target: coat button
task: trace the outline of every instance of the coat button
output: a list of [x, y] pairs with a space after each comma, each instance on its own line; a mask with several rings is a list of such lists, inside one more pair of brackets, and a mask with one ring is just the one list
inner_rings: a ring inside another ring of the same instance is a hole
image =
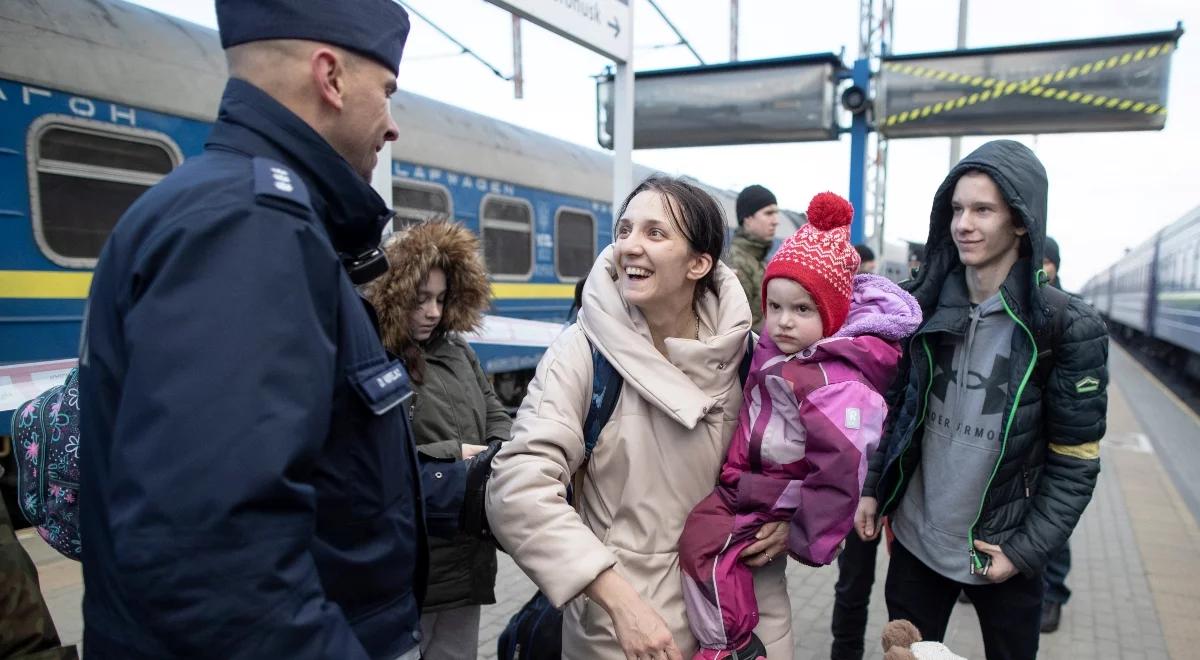
[[443, 473], [439, 471], [434, 474], [435, 478], [440, 479], [443, 477]]
[[417, 642], [420, 642], [422, 636], [420, 630], [414, 630], [411, 635], [413, 640]]

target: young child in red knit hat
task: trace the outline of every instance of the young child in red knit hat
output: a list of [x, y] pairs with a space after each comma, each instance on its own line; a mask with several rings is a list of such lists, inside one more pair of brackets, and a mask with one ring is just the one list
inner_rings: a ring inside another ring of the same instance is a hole
[[[851, 528], [870, 454], [878, 445], [887, 409], [881, 394], [891, 384], [901, 355], [900, 341], [917, 329], [921, 319], [919, 304], [887, 278], [856, 274], [860, 259], [848, 240], [853, 209], [847, 201], [832, 193], [820, 193], [809, 203], [808, 223], [787, 239], [766, 267], [762, 285], [764, 331], [755, 348], [736, 428], [716, 489], [690, 513], [678, 546], [690, 627], [701, 645], [694, 658], [706, 660], [765, 658], [765, 645], [753, 633], [759, 619], [754, 580], [782, 580], [783, 562], [771, 563], [775, 557], [759, 550], [774, 525], [789, 524], [787, 548], [792, 557], [808, 565], [823, 566], [833, 561]], [[790, 612], [772, 612], [770, 616], [790, 618]]]

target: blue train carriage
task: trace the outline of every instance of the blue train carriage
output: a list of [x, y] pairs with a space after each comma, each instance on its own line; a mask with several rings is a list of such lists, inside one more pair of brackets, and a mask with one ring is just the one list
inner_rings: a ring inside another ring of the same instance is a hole
[[1144, 242], [1129, 252], [1109, 270], [1111, 274], [1107, 318], [1117, 326], [1117, 331], [1128, 337], [1140, 334], [1148, 337], [1156, 273], [1154, 267], [1158, 245], [1157, 234], [1154, 239]]
[[1151, 308], [1152, 317], [1148, 324], [1153, 338], [1174, 347], [1180, 364], [1193, 378], [1200, 379], [1200, 206], [1159, 232], [1155, 280], [1157, 286], [1154, 290]]

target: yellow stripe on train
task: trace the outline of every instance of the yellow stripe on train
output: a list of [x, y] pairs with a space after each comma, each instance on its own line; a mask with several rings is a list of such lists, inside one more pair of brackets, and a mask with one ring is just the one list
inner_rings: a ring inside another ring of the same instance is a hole
[[[40, 271], [0, 270], [0, 298], [19, 299], [86, 299], [92, 279], [92, 271]], [[574, 284], [538, 283], [516, 283], [494, 282], [492, 286], [492, 293], [496, 299], [543, 299], [547, 298], [570, 299], [574, 297]]]
[[0, 272], [0, 298], [39, 299], [86, 299], [92, 279], [92, 271], [27, 271], [11, 270]]

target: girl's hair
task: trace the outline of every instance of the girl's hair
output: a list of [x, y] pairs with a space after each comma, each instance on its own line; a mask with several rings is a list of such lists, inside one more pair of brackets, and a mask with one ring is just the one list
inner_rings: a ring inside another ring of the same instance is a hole
[[697, 304], [706, 292], [718, 293], [715, 281], [715, 273], [725, 246], [726, 223], [724, 214], [719, 204], [704, 190], [681, 179], [661, 174], [655, 174], [645, 180], [632, 190], [622, 204], [616, 217], [618, 222], [624, 215], [631, 200], [642, 191], [653, 191], [662, 194], [666, 201], [665, 207], [672, 222], [681, 232], [694, 252], [710, 255], [713, 267], [695, 284], [693, 304]]

